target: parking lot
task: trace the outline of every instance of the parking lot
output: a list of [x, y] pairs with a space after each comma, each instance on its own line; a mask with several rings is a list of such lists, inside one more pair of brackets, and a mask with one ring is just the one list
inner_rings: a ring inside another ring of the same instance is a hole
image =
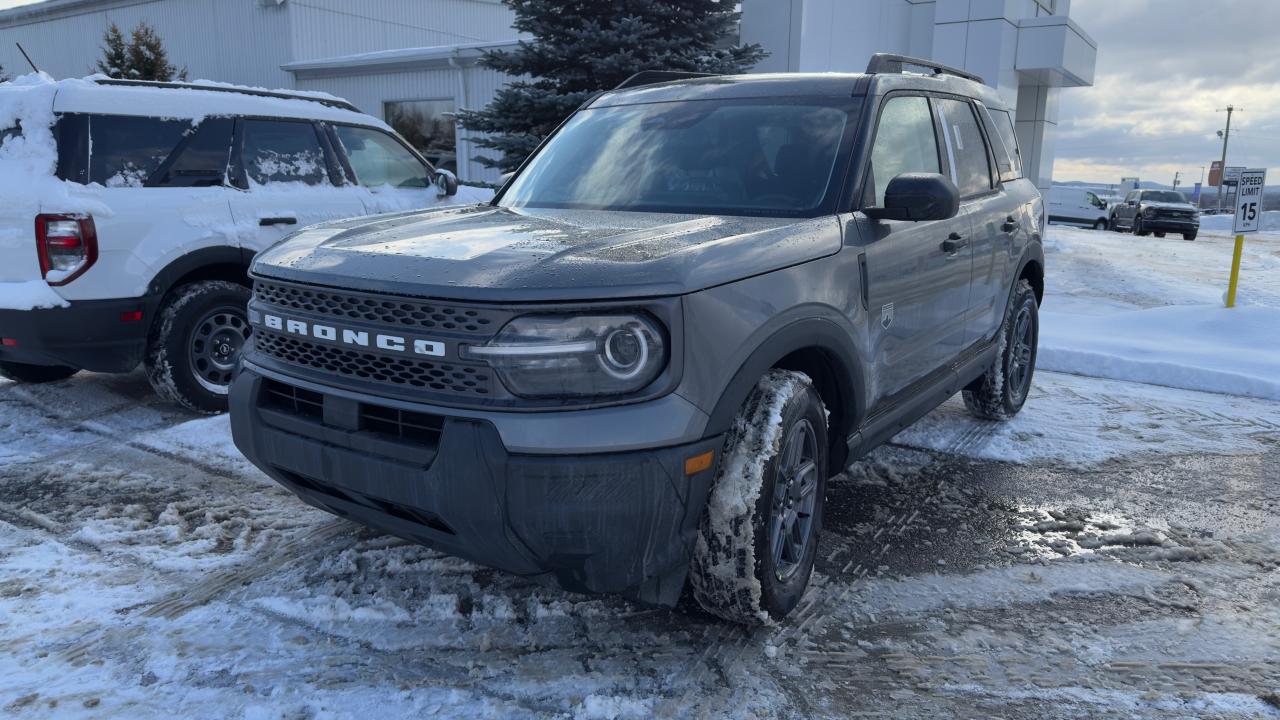
[[[1271, 400], [1043, 370], [1024, 412], [1006, 425], [972, 420], [957, 397], [832, 482], [815, 585], [787, 623], [751, 631], [712, 620], [687, 604], [672, 612], [606, 598], [577, 596], [435, 553], [310, 509], [250, 467], [231, 447], [225, 417], [198, 419], [156, 400], [143, 376], [80, 375], [48, 386], [0, 385], [0, 642], [0, 707], [14, 717], [362, 717], [406, 714], [484, 717], [795, 717], [1007, 715], [1051, 717], [1280, 717], [1280, 404]], [[1154, 305], [1161, 287], [1209, 294], [1219, 270], [1202, 266], [1195, 277], [1168, 259], [1170, 251], [1212, 254], [1225, 237], [1134, 252], [1130, 236], [1051, 228], [1047, 311], [1089, 301]], [[1280, 258], [1280, 241], [1251, 238], [1254, 264]], [[1269, 304], [1267, 280], [1255, 280], [1253, 302]]]

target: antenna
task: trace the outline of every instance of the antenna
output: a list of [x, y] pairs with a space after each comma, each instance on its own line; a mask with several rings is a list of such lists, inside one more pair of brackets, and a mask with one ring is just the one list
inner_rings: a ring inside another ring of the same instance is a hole
[[40, 72], [38, 68], [25, 50], [20, 43], [14, 43], [18, 48], [25, 59], [35, 72]]

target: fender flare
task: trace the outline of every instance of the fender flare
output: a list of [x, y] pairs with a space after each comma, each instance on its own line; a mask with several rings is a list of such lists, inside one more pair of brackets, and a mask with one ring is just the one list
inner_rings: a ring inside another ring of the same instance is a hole
[[862, 356], [849, 332], [841, 324], [824, 317], [810, 315], [803, 318], [789, 321], [775, 330], [764, 330], [765, 336], [741, 365], [723, 390], [710, 415], [707, 427], [707, 436], [726, 432], [750, 393], [763, 375], [785, 357], [799, 350], [815, 348], [824, 352], [833, 372], [834, 389], [838, 396], [839, 407], [828, 407], [833, 421], [830, 436], [832, 447], [842, 450], [846, 447], [846, 437], [864, 418], [866, 412]]
[[1028, 265], [1034, 262], [1038, 266], [1040, 273], [1041, 286], [1038, 290], [1037, 304], [1042, 304], [1044, 291], [1043, 283], [1045, 275], [1045, 261], [1042, 241], [1040, 235], [1036, 233], [1033, 240], [1024, 248], [1013, 276], [1009, 295], [1011, 300], [1018, 278], [1021, 278]]
[[239, 265], [245, 269], [246, 277], [253, 253], [245, 249], [228, 246], [212, 246], [198, 249], [184, 255], [172, 261], [155, 275], [149, 286], [149, 294], [160, 297], [168, 293], [179, 279], [201, 268], [216, 265]]

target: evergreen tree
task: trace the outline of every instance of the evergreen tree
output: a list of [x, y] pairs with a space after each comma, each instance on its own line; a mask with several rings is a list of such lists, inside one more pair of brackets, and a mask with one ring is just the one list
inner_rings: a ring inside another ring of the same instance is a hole
[[513, 170], [553, 129], [594, 93], [614, 87], [633, 74], [645, 70], [676, 70], [728, 74], [743, 73], [766, 55], [759, 45], [732, 45], [728, 40], [735, 37], [739, 14], [729, 0], [502, 0], [516, 12], [514, 28], [533, 37], [533, 41], [520, 41], [516, 50], [487, 52], [480, 64], [519, 78], [501, 89], [484, 110], [461, 110], [457, 116], [463, 128], [488, 134], [476, 141], [479, 146], [500, 152], [500, 158], [478, 157], [485, 166]]
[[97, 62], [97, 70], [101, 73], [115, 79], [128, 78], [128, 54], [124, 36], [116, 24], [112, 23], [104, 35], [103, 58]]
[[104, 35], [103, 59], [97, 63], [98, 71], [113, 78], [158, 81], [186, 80], [187, 74], [185, 68], [180, 70], [169, 62], [162, 41], [154, 29], [144, 21], [132, 30], [127, 44], [119, 27], [113, 23]]

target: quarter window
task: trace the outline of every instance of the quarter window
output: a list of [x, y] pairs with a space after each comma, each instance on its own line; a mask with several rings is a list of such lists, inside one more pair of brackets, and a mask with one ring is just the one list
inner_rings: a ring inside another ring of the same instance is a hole
[[1016, 177], [1022, 177], [1023, 173], [1020, 152], [1012, 117], [1008, 111], [988, 108], [991, 117], [994, 122], [996, 133], [1003, 142], [1006, 149], [1009, 153], [1013, 168]]
[[430, 183], [430, 174], [427, 167], [394, 138], [381, 131], [349, 126], [336, 126], [335, 129], [360, 184], [371, 187], [386, 186], [397, 188], [426, 188]]
[[988, 153], [980, 131], [977, 119], [970, 104], [956, 100], [942, 99], [937, 101], [949, 146], [948, 150], [953, 160], [956, 183], [962, 197], [970, 196], [989, 191], [993, 187]]
[[243, 145], [242, 156], [246, 172], [252, 182], [261, 185], [273, 183], [303, 183], [309, 185], [318, 185], [328, 180], [325, 155], [313, 124], [305, 121], [263, 120], [245, 120], [243, 124]]
[[876, 207], [883, 207], [885, 190], [890, 180], [901, 174], [912, 172], [939, 173], [941, 169], [936, 134], [927, 99], [921, 96], [896, 96], [887, 100], [883, 106], [872, 151], [872, 160], [868, 183], [874, 193]]
[[89, 119], [90, 146], [88, 181], [112, 188], [144, 187], [151, 176], [170, 155], [191, 126], [190, 121], [138, 117], [103, 115], [92, 115]]

